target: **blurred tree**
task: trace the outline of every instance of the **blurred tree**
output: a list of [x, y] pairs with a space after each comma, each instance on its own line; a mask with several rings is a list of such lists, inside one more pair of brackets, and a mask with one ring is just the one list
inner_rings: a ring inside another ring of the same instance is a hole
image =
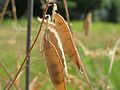
[[118, 11], [117, 13], [117, 8], [114, 2], [111, 2], [111, 6], [108, 10], [108, 21], [113, 22], [117, 22], [117, 17], [118, 13], [117, 15]]
[[[15, 0], [16, 6], [17, 16], [18, 18], [26, 14], [27, 14], [27, 1], [29, 0]], [[34, 16], [41, 16], [42, 14], [42, 7], [40, 1], [41, 0], [35, 0], [34, 3]], [[11, 6], [11, 2], [10, 5], [9, 6]], [[12, 7], [10, 7], [10, 8], [11, 8]]]
[[107, 21], [114, 22], [120, 22], [120, 7], [119, 3], [120, 5], [120, 0], [103, 0], [102, 4], [102, 8], [106, 9], [108, 14], [107, 19]]
[[68, 7], [69, 9], [70, 15], [72, 19], [79, 19], [84, 17], [84, 15], [85, 15], [89, 12], [91, 12], [95, 10], [96, 9], [100, 8], [102, 3], [102, 0], [67, 0]]
[[[120, 22], [120, 0], [67, 0], [67, 3], [70, 16], [70, 19], [74, 19], [78, 20], [79, 19], [83, 19], [88, 12], [95, 12], [98, 14], [94, 14], [95, 18], [98, 18], [105, 21]], [[27, 13], [27, 1], [29, 0], [15, 0], [17, 12], [18, 17], [20, 17]], [[47, 0], [35, 0], [34, 3], [34, 16], [38, 16], [42, 17], [44, 9], [45, 4]], [[63, 3], [63, 0], [56, 0], [58, 4], [58, 8], [61, 14], [61, 15], [65, 17], [65, 11]], [[11, 7], [11, 3], [9, 3], [9, 5], [8, 9], [12, 9]], [[2, 8], [3, 4], [4, 3], [0, 3], [0, 8]], [[6, 0], [0, 0], [0, 2], [4, 1]]]
[[[15, 0], [16, 8], [17, 16], [18, 18], [27, 13], [26, 10], [27, 12], [27, 0]], [[11, 2], [10, 5], [11, 6]], [[10, 7], [10, 8], [11, 8], [12, 7]]]
[[1, 12], [4, 6], [5, 2], [5, 0], [0, 0], [0, 12]]
[[77, 5], [76, 10], [82, 13], [89, 13], [87, 12], [92, 11], [101, 7], [102, 0], [76, 0]]
[[[112, 7], [113, 5], [111, 12], [112, 13], [113, 13], [116, 15], [112, 18], [115, 19], [116, 22], [120, 22], [120, 0], [112, 0]], [[115, 11], [116, 11], [116, 12], [115, 13]]]

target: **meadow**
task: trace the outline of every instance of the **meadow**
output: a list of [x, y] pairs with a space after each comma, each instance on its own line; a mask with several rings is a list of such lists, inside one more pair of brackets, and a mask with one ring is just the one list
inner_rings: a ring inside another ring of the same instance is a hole
[[[112, 73], [111, 73], [109, 78], [107, 78], [108, 71], [110, 62], [110, 57], [107, 56], [103, 54], [96, 54], [98, 51], [98, 53], [107, 49], [108, 47], [110, 51], [111, 50], [113, 49], [116, 42], [120, 37], [120, 24], [101, 22], [93, 22], [92, 26], [89, 32], [89, 35], [87, 36], [84, 35], [83, 26], [83, 22], [81, 21], [72, 21], [72, 33], [74, 34], [76, 41], [76, 43], [79, 53], [87, 71], [92, 85], [94, 89], [92, 90], [105, 90], [104, 88], [107, 81], [108, 81], [108, 86], [109, 90], [119, 90], [120, 86], [119, 81], [120, 83], [120, 74], [119, 70], [120, 66], [120, 49], [116, 54], [116, 55], [112, 70]], [[0, 21], [0, 63], [1, 63], [6, 67], [8, 71], [12, 78], [15, 75], [18, 69], [22, 63], [26, 54], [26, 45], [27, 25], [27, 20], [24, 18], [21, 19], [16, 21], [8, 20], [6, 20]], [[40, 43], [41, 35], [38, 40], [31, 53], [31, 61], [30, 72], [31, 78], [30, 76], [31, 82], [31, 86], [35, 87], [36, 83], [39, 87], [40, 88], [35, 90], [53, 90], [53, 86], [50, 80], [46, 64], [44, 57], [40, 51]], [[67, 90], [89, 90], [89, 87], [88, 87], [83, 75], [77, 71], [77, 69], [72, 63], [68, 56], [67, 61], [68, 71], [70, 75], [74, 76], [75, 80], [72, 81], [74, 82], [68, 82], [67, 85]], [[0, 90], [3, 90], [6, 85], [6, 83], [8, 83], [10, 79], [9, 77], [3, 68], [0, 64]], [[40, 24], [35, 17], [33, 20], [33, 27], [31, 41], [33, 42], [34, 39], [39, 29], [40, 25]], [[25, 84], [25, 73], [23, 70], [23, 72], [17, 81], [18, 87], [22, 90], [24, 90]], [[85, 55], [83, 47], [79, 44], [82, 44], [85, 48], [89, 49], [89, 51], [93, 52], [92, 55]], [[14, 85], [13, 85], [11, 90], [15, 89]]]

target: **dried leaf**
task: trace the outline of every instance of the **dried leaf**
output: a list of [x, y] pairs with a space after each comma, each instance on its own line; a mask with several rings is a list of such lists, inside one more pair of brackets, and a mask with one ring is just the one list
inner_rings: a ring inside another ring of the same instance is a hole
[[61, 59], [59, 55], [59, 53], [53, 43], [50, 41], [48, 40], [51, 40], [50, 37], [48, 38], [50, 31], [48, 34], [47, 32], [44, 38], [44, 45], [43, 43], [45, 57], [46, 59], [47, 65], [51, 80], [56, 90], [65, 90], [65, 76], [64, 78], [65, 74], [64, 71], [64, 67]]
[[73, 39], [72, 33], [70, 31], [69, 27], [66, 22], [62, 16], [56, 13], [54, 15], [56, 26], [55, 25], [57, 32], [60, 34], [61, 38], [62, 42], [63, 40], [63, 45], [66, 53], [70, 56], [71, 59], [72, 57], [73, 62], [78, 68], [79, 70], [80, 68], [80, 61], [79, 63], [80, 59], [77, 49], [75, 45], [75, 43]]

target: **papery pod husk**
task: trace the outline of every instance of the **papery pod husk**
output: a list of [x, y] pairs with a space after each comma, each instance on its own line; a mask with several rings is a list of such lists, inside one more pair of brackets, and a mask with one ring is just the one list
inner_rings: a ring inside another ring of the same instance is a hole
[[65, 56], [62, 44], [61, 39], [60, 39], [58, 34], [57, 31], [56, 31], [54, 26], [53, 25], [49, 25], [48, 28], [48, 32], [47, 33], [49, 40], [50, 41], [54, 44], [55, 48], [56, 48], [61, 60], [64, 68], [65, 75], [68, 79], [68, 75], [66, 61]]
[[65, 53], [67, 53], [70, 58], [71, 58], [73, 62], [77, 67], [80, 71], [81, 68], [80, 57], [77, 50], [74, 40], [72, 34], [68, 25], [64, 19], [60, 14], [56, 13], [54, 13], [54, 18], [56, 26], [55, 25], [57, 32], [60, 34], [61, 38], [62, 42], [63, 40], [63, 48], [65, 49]]
[[64, 67], [61, 59], [57, 50], [55, 46], [52, 42], [53, 41], [48, 41], [52, 39], [50, 39], [50, 36], [47, 40], [46, 35], [49, 36], [49, 33], [46, 33], [45, 37], [44, 35], [44, 40], [43, 47], [46, 61], [49, 73], [52, 83], [56, 90], [66, 90], [65, 81], [65, 76]]

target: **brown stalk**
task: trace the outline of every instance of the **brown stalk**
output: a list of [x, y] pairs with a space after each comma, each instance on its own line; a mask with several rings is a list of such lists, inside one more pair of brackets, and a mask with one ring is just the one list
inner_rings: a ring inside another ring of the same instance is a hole
[[70, 30], [71, 30], [70, 20], [69, 13], [66, 0], [63, 0], [64, 4], [64, 6], [66, 14], [67, 22], [69, 26]]
[[13, 83], [13, 81], [14, 83], [17, 78], [25, 63], [27, 61], [30, 54], [35, 44], [36, 43], [39, 36], [41, 32], [42, 27], [45, 17], [47, 11], [49, 6], [49, 3], [48, 3], [45, 9], [45, 13], [43, 19], [41, 23], [40, 28], [37, 34], [33, 43], [30, 48], [30, 49], [23, 62], [20, 68], [15, 76], [11, 82], [10, 80], [10, 84], [9, 82], [5, 88], [5, 90], [9, 90]]
[[[11, 75], [10, 75], [8, 70], [5, 65], [1, 62], [0, 63], [1, 68], [2, 67], [9, 78], [12, 79]], [[18, 88], [15, 82], [14, 85], [16, 89], [17, 90], [18, 90]]]
[[5, 12], [9, 3], [9, 0], [4, 0], [6, 1], [2, 12], [1, 15], [0, 19], [2, 20], [4, 17]]
[[108, 85], [109, 87], [108, 82], [109, 84], [108, 80], [111, 74], [113, 66], [113, 64], [115, 60], [115, 55], [117, 48], [120, 43], [120, 37], [115, 44], [115, 45], [112, 52], [110, 65], [109, 66], [108, 74], [106, 79], [107, 79], [105, 83], [105, 90], [108, 90]]
[[14, 20], [18, 20], [17, 19], [16, 11], [15, 0], [11, 0], [12, 5], [12, 9]]

